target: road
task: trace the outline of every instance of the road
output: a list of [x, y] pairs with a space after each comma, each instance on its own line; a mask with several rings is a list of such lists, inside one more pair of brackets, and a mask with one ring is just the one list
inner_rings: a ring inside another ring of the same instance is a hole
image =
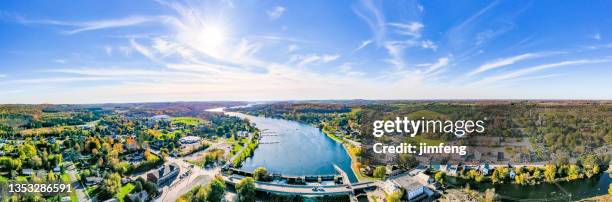
[[179, 176], [183, 176], [183, 174], [189, 171], [190, 173], [188, 176], [181, 179], [177, 177], [170, 186], [163, 187], [163, 194], [155, 201], [162, 202], [173, 202], [181, 196], [189, 191], [194, 187], [198, 185], [205, 185], [209, 183], [214, 177], [216, 175], [220, 174], [220, 168], [209, 169], [205, 169], [195, 166], [191, 168], [191, 164], [187, 163], [184, 159], [180, 158], [174, 158], [168, 157], [165, 164], [174, 163], [180, 166], [180, 170]]
[[[352, 189], [345, 185], [338, 185], [316, 186], [323, 190], [313, 190], [314, 186], [304, 185], [296, 185], [276, 184], [256, 181], [256, 189], [260, 191], [279, 194], [305, 195], [313, 196], [316, 195], [347, 195], [352, 194]], [[243, 177], [228, 176], [230, 177], [224, 176], [226, 183], [235, 184], [239, 182]]]
[[86, 202], [91, 201], [85, 192], [84, 188], [85, 188], [78, 180], [76, 170], [74, 169], [72, 169], [67, 172], [70, 178], [72, 186], [77, 195], [78, 201], [84, 201]]

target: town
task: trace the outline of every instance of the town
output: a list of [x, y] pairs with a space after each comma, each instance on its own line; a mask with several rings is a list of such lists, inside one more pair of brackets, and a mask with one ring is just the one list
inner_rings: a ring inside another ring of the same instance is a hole
[[[610, 157], [607, 145], [586, 144], [590, 149], [581, 153], [575, 151], [555, 152], [555, 156], [544, 155], [557, 147], [543, 137], [518, 135], [497, 137], [478, 136], [463, 143], [476, 149], [467, 151], [468, 155], [451, 154], [426, 156], [394, 153], [381, 154], [368, 151], [373, 145], [365, 126], [370, 126], [365, 115], [370, 105], [390, 106], [373, 102], [366, 104], [342, 103], [275, 103], [241, 107], [246, 104], [241, 102], [199, 103], [160, 103], [87, 105], [0, 105], [0, 183], [58, 183], [71, 185], [72, 191], [59, 194], [1, 192], [2, 199], [8, 201], [232, 201], [253, 201], [257, 199], [297, 199], [310, 198], [343, 201], [487, 201], [510, 200], [522, 197], [497, 188], [507, 186], [556, 186], [560, 191], [548, 196], [562, 200], [573, 200], [573, 191], [568, 183], [579, 183], [608, 176]], [[272, 162], [278, 153], [265, 153], [271, 149], [289, 149], [287, 141], [305, 141], [288, 135], [293, 133], [312, 135], [331, 141], [330, 146], [339, 145], [346, 156], [323, 161], [329, 171], [314, 173], [308, 168], [298, 172], [301, 166], [284, 171], [274, 165], [300, 164], [300, 162]], [[430, 145], [454, 145], [459, 140], [437, 138], [444, 134], [418, 134], [419, 140]], [[432, 111], [425, 111], [411, 103], [399, 103], [415, 111], [410, 116], [442, 116]], [[409, 140], [416, 144], [415, 139], [390, 139], [402, 136], [387, 136], [387, 143]], [[595, 125], [591, 130], [610, 130]], [[268, 159], [265, 164], [257, 163], [260, 158]], [[538, 125], [546, 125], [546, 119], [540, 119]], [[307, 109], [307, 112], [293, 111], [294, 108]], [[539, 150], [534, 149], [534, 145], [545, 145]], [[600, 104], [610, 108], [609, 102]], [[292, 114], [283, 113], [291, 108]], [[490, 125], [500, 124], [494, 121]]]

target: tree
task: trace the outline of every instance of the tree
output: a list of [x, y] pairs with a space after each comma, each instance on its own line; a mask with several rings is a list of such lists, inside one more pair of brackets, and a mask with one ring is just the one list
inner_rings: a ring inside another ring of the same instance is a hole
[[493, 184], [500, 183], [501, 181], [500, 176], [499, 178], [499, 173], [498, 169], [495, 169], [492, 174], [491, 176], [491, 180]]
[[207, 200], [213, 202], [219, 202], [223, 199], [225, 188], [225, 184], [223, 180], [223, 179], [216, 177], [209, 185], [208, 189], [209, 191]]
[[105, 193], [105, 195], [109, 197], [112, 196], [116, 195], [119, 191], [121, 187], [121, 177], [120, 175], [116, 173], [111, 173], [113, 174], [108, 174], [106, 175], [101, 187], [102, 189]]
[[403, 197], [403, 190], [400, 189], [395, 191], [394, 192], [387, 195], [386, 197], [386, 201], [389, 202], [400, 202], [402, 197]]
[[255, 185], [255, 181], [252, 177], [247, 177], [242, 180], [236, 185], [236, 189], [238, 193], [239, 200], [245, 202], [254, 202], [255, 200], [255, 193], [256, 195], [255, 189], [256, 189]]
[[253, 173], [253, 177], [258, 181], [264, 181], [266, 180], [268, 176], [268, 172], [267, 172], [266, 168], [262, 167], [259, 167], [255, 169]]
[[482, 182], [484, 180], [484, 176], [481, 172], [480, 174], [476, 175], [474, 179], [475, 179], [476, 182]]
[[536, 168], [533, 173], [533, 177], [537, 179], [539, 179], [541, 176], [541, 172], [539, 168]]
[[398, 166], [403, 169], [408, 169], [417, 166], [419, 162], [418, 161], [413, 155], [407, 154], [400, 154], [399, 158], [398, 159]]
[[568, 179], [570, 180], [574, 180], [580, 178], [579, 173], [580, 175], [578, 168], [578, 166], [573, 164], [569, 166], [568, 171]]
[[[154, 196], [158, 194], [158, 188], [157, 184], [150, 182], [146, 182], [141, 185], [143, 185], [143, 189], [149, 194]], [[145, 181], [143, 180], [142, 180], [141, 183]]]
[[379, 178], [383, 178], [385, 176], [386, 172], [386, 167], [384, 166], [377, 166], [373, 172], [373, 177]]
[[476, 179], [477, 176], [480, 175], [478, 171], [473, 169], [472, 169], [468, 171], [467, 174], [467, 178], [470, 179]]
[[498, 201], [497, 196], [495, 192], [495, 188], [490, 188], [492, 189], [486, 189], [485, 192], [484, 200], [485, 202], [489, 202]]
[[555, 177], [557, 170], [556, 166], [551, 164], [549, 164], [545, 166], [544, 176], [548, 182], [553, 182], [555, 179]]
[[205, 201], [208, 197], [208, 192], [205, 187], [201, 186], [197, 186], [196, 189], [196, 191], [193, 197], [193, 201]]
[[439, 172], [437, 173], [436, 173], [434, 177], [436, 181], [442, 184], [444, 184], [444, 180], [445, 174], [444, 172]]
[[47, 177], [47, 181], [48, 181], [52, 182], [57, 180], [57, 177], [53, 171], [52, 171], [48, 173]]
[[526, 173], [521, 173], [520, 175], [516, 175], [515, 177], [515, 181], [517, 185], [518, 184], [522, 185], [527, 184], [528, 180], [529, 180], [530, 176], [528, 172], [524, 172]]
[[599, 165], [594, 165], [592, 169], [593, 174], [598, 174], [600, 172], [600, 168]]
[[141, 181], [134, 181], [134, 192], [141, 192], [143, 189]]

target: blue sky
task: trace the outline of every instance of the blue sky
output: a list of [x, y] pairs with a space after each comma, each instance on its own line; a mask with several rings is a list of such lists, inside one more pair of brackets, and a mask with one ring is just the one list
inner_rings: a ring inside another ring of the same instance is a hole
[[612, 14], [610, 1], [447, 1], [381, 1], [371, 0], [349, 1], [137, 1], [4, 1], [0, 6], [0, 103], [85, 103], [163, 101], [351, 99], [612, 99]]

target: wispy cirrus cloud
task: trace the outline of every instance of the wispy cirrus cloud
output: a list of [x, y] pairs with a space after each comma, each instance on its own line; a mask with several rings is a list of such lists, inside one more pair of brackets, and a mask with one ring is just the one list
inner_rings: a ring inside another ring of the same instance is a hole
[[268, 16], [271, 20], [275, 20], [279, 18], [286, 12], [286, 8], [285, 8], [281, 6], [277, 6], [272, 9], [266, 12]]
[[364, 48], [373, 42], [372, 40], [364, 40], [366, 41], [362, 41], [360, 45], [351, 52], [356, 52]]
[[353, 10], [356, 15], [366, 22], [372, 32], [374, 42], [379, 46], [383, 45], [383, 41], [385, 36], [386, 26], [384, 14], [380, 8], [375, 3], [379, 1], [365, 0], [360, 0], [358, 4], [353, 7]]
[[417, 22], [411, 22], [405, 23], [395, 22], [393, 23], [388, 23], [388, 25], [393, 27], [395, 28], [395, 32], [401, 35], [411, 36], [415, 38], [420, 38], [421, 36], [421, 32], [424, 27], [423, 23]]
[[606, 63], [612, 61], [609, 59], [584, 59], [580, 60], [571, 60], [554, 63], [543, 64], [530, 67], [524, 68], [518, 70], [486, 77], [482, 79], [469, 85], [483, 85], [490, 84], [505, 80], [514, 79], [533, 73], [549, 69], [575, 65], [589, 64]]
[[344, 63], [338, 67], [339, 71], [339, 72], [345, 75], [350, 76], [361, 76], [365, 75], [365, 73], [360, 71], [355, 70], [352, 63], [350, 63], [346, 62], [348, 63]]
[[41, 84], [64, 83], [68, 83], [84, 81], [100, 81], [117, 80], [117, 78], [105, 77], [93, 77], [79, 76], [69, 77], [61, 76], [63, 77], [59, 77], [37, 78], [20, 79], [8, 81], [12, 83], [25, 84]]
[[467, 74], [469, 75], [467, 76], [473, 76], [493, 69], [500, 68], [525, 60], [539, 58], [557, 54], [561, 54], [564, 52], [537, 52], [535, 53], [527, 53], [514, 56], [505, 58], [498, 59], [494, 61], [486, 63], [480, 66], [476, 69]]
[[598, 41], [602, 39], [601, 35], [599, 32], [592, 35], [592, 37], [593, 39], [598, 40]]
[[308, 55], [294, 55], [290, 58], [289, 62], [290, 64], [294, 64], [299, 67], [314, 63], [326, 63], [334, 61], [340, 57], [340, 55], [336, 54], [325, 54], [321, 55], [315, 54], [312, 54]]
[[81, 32], [112, 28], [127, 27], [147, 23], [156, 23], [165, 22], [171, 19], [171, 17], [162, 15], [156, 16], [131, 16], [123, 18], [101, 20], [87, 21], [65, 21], [59, 20], [37, 19], [29, 19], [25, 17], [17, 15], [12, 15], [15, 21], [22, 24], [29, 25], [41, 24], [44, 25], [52, 25], [72, 28], [63, 32], [66, 34], [76, 34]]
[[441, 57], [443, 58], [439, 58], [438, 61], [430, 66], [429, 67], [425, 72], [426, 74], [439, 72], [441, 70], [449, 65], [449, 63], [450, 59], [447, 57]]

